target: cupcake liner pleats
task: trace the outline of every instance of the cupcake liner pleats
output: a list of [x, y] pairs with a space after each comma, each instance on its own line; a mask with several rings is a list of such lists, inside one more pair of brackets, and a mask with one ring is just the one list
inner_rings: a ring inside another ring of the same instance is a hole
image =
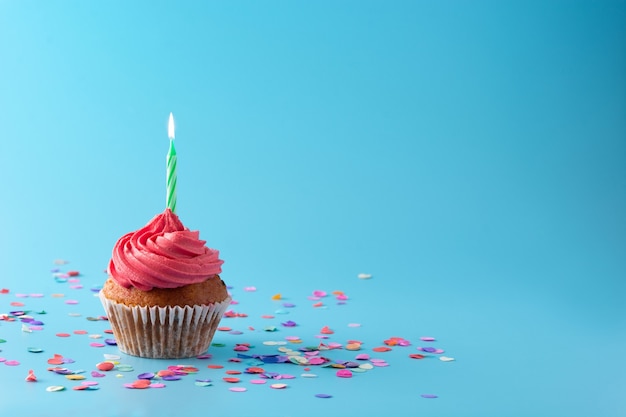
[[230, 297], [219, 303], [209, 305], [153, 307], [130, 306], [107, 299], [101, 292], [100, 298], [108, 317], [114, 335], [120, 351], [130, 355], [148, 358], [184, 358], [197, 356], [207, 352], [220, 321], [230, 304]]

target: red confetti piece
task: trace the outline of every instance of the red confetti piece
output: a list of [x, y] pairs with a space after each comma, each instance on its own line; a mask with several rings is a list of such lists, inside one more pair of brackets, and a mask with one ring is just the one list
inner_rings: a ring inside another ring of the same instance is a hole
[[424, 355], [418, 354], [410, 354], [409, 357], [415, 359], [424, 359], [425, 357]]
[[72, 336], [68, 333], [57, 333], [56, 336], [61, 337], [69, 337]]
[[89, 333], [85, 330], [76, 330], [72, 332], [75, 334], [78, 335], [83, 335]]
[[325, 334], [334, 334], [334, 331], [329, 328], [329, 326], [324, 326], [320, 331], [320, 333]]
[[229, 327], [218, 327], [217, 330], [220, 331], [230, 331], [233, 330]]
[[238, 375], [242, 373], [243, 372], [241, 372], [237, 370], [228, 370], [224, 372], [229, 375]]
[[98, 363], [96, 366], [97, 369], [101, 371], [108, 371], [112, 370], [115, 366], [114, 363], [105, 361], [105, 362]]
[[11, 302], [10, 305], [16, 307], [21, 307], [25, 305], [24, 303], [20, 302]]
[[236, 377], [224, 377], [223, 380], [228, 383], [236, 383], [240, 382], [240, 379]]
[[0, 294], [7, 294], [11, 291], [10, 290], [6, 288], [2, 288], [1, 290], [0, 288]]
[[212, 369], [222, 369], [223, 367], [222, 365], [212, 364], [211, 365], [207, 365], [207, 368]]

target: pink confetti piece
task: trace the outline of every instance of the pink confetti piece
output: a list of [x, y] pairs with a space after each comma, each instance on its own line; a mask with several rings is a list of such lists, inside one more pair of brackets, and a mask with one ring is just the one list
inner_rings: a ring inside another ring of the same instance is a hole
[[249, 382], [253, 384], [266, 384], [267, 381], [263, 379], [253, 379], [249, 381]]
[[105, 344], [95, 342], [93, 342], [88, 345], [92, 346], [90, 347], [101, 348], [107, 345]]
[[341, 369], [336, 372], [336, 376], [338, 377], [345, 378], [351, 378], [353, 375], [351, 371], [347, 369]]
[[247, 388], [243, 387], [233, 387], [229, 388], [229, 391], [234, 392], [243, 392], [247, 391]]
[[7, 360], [9, 361], [5, 361], [5, 365], [10, 366], [16, 366], [20, 365], [20, 362], [16, 360]]
[[79, 301], [75, 300], [66, 300], [65, 303], [69, 305], [74, 305], [79, 304]]

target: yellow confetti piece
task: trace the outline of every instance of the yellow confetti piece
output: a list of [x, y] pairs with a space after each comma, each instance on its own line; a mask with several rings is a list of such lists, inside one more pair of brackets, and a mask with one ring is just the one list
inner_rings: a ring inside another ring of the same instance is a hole
[[273, 301], [274, 300], [280, 300], [282, 297], [280, 293], [276, 294], [271, 297]]
[[72, 374], [70, 375], [66, 375], [66, 378], [69, 380], [83, 380], [87, 378], [83, 375]]
[[64, 294], [60, 293], [55, 293], [50, 295], [52, 296], [50, 297], [55, 298], [60, 298], [64, 297]]

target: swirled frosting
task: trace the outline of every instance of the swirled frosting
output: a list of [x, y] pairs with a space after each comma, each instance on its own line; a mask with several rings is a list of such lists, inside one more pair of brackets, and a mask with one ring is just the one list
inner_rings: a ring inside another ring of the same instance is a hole
[[120, 285], [126, 288], [134, 287], [143, 291], [148, 291], [154, 288], [175, 288], [190, 284], [203, 282], [215, 275], [221, 273], [221, 266], [223, 262], [219, 257], [219, 251], [205, 247], [206, 241], [199, 239], [199, 231], [189, 231], [169, 208], [162, 213], [157, 215], [144, 227], [121, 237], [114, 246], [111, 259], [108, 268], [109, 275]]

